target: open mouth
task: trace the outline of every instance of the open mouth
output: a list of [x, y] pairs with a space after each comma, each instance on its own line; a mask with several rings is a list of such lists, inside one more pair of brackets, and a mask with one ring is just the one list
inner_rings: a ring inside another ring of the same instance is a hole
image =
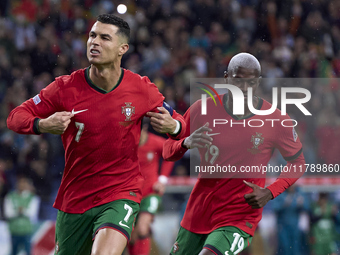
[[101, 53], [99, 51], [95, 49], [91, 49], [90, 52], [90, 54], [94, 55], [98, 55]]

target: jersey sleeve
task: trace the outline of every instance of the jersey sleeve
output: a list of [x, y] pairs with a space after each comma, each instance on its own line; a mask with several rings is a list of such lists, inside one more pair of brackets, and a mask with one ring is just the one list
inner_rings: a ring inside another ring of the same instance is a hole
[[147, 100], [146, 102], [148, 111], [152, 111], [156, 112], [157, 111], [157, 107], [161, 107], [163, 103], [164, 99], [164, 97], [159, 91], [155, 84], [150, 81], [148, 77], [144, 76], [143, 78], [142, 76], [142, 82], [146, 84], [147, 90], [146, 92]]
[[182, 115], [181, 115], [174, 110], [173, 111], [173, 116], [172, 114], [173, 119], [174, 119], [180, 122], [180, 130], [178, 134], [174, 136], [169, 134], [167, 135], [171, 138], [174, 139], [178, 139], [182, 138], [185, 134], [187, 127], [186, 123]]
[[172, 171], [174, 166], [174, 162], [168, 161], [163, 160], [161, 167], [160, 174], [161, 175], [163, 175], [167, 177], [171, 174]]
[[290, 120], [289, 116], [282, 116], [287, 119], [284, 123], [287, 127], [280, 125], [280, 127], [277, 131], [277, 138], [275, 143], [275, 147], [279, 149], [280, 153], [287, 162], [285, 168], [277, 179], [274, 183], [267, 187], [271, 192], [274, 198], [283, 192], [292, 185], [302, 176], [305, 171], [305, 160], [302, 151], [302, 145], [296, 132], [293, 126], [293, 122]]
[[274, 199], [292, 185], [302, 176], [305, 171], [305, 161], [303, 153], [302, 153], [295, 159], [287, 162], [286, 169], [290, 169], [290, 171], [285, 172], [283, 171], [280, 175], [276, 180], [276, 181], [267, 187], [271, 192], [273, 196]]
[[163, 146], [163, 152], [162, 154], [164, 159], [168, 161], [176, 161], [182, 158], [185, 153], [188, 150], [181, 145], [186, 137], [190, 136], [190, 107], [184, 115], [184, 120], [186, 124], [187, 127], [185, 132], [184, 132], [183, 136], [184, 137], [179, 140], [175, 140], [171, 139], [166, 140]]
[[182, 144], [186, 137], [190, 136], [191, 132], [191, 129], [195, 129], [193, 131], [201, 127], [202, 119], [201, 121], [200, 116], [201, 100], [198, 100], [187, 110], [183, 117], [186, 125], [186, 129], [182, 136], [181, 136], [180, 140], [173, 140], [169, 139], [164, 143], [163, 150], [163, 157], [165, 160], [172, 161], [176, 161], [182, 158], [185, 153], [188, 149], [184, 148]]
[[32, 98], [26, 101], [11, 111], [7, 119], [7, 124], [8, 128], [18, 133], [23, 134], [40, 134], [37, 128], [37, 123], [38, 119], [42, 118], [46, 118], [60, 110], [59, 107], [60, 104], [59, 93], [60, 88], [57, 81], [54, 81], [40, 92], [39, 94]]
[[164, 102], [164, 97], [159, 91], [155, 84], [154, 84], [146, 77], [142, 77], [143, 81], [148, 84], [147, 85], [148, 90], [147, 92], [148, 98], [147, 102], [149, 111], [154, 112], [158, 112], [157, 107], [162, 107], [162, 106], [168, 110], [173, 119], [177, 120], [179, 121], [181, 126], [178, 134], [174, 136], [170, 135], [167, 135], [171, 138], [176, 139], [182, 138], [184, 134], [186, 129], [186, 125], [182, 115], [181, 115], [174, 110], [173, 110], [171, 106]]
[[[171, 174], [172, 171], [174, 166], [174, 162], [166, 161], [165, 162], [164, 158], [163, 158], [160, 170], [160, 174], [158, 175], [163, 175], [167, 177]], [[167, 140], [162, 137], [158, 136], [157, 139], [157, 153], [159, 153], [159, 155], [162, 155], [164, 142]], [[172, 140], [171, 138], [170, 140]]]
[[[280, 152], [283, 157], [286, 161], [290, 161], [296, 159], [302, 152], [302, 145], [298, 136], [298, 135], [293, 126], [293, 123], [290, 119], [288, 115], [288, 118], [284, 118], [286, 119], [284, 123], [285, 127], [281, 125], [278, 125], [278, 129], [276, 133], [276, 140], [274, 145]], [[281, 119], [281, 121], [284, 120], [284, 119]]]

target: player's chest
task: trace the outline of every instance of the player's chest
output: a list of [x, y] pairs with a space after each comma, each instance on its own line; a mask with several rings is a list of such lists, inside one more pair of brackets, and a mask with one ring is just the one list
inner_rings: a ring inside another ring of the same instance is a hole
[[147, 112], [147, 108], [140, 95], [131, 93], [102, 94], [90, 93], [81, 95], [83, 96], [74, 96], [73, 98], [69, 98], [63, 103], [65, 111], [71, 111], [74, 115], [73, 120], [77, 122], [86, 123], [89, 125], [110, 125], [108, 126], [117, 125], [121, 125], [125, 126], [132, 122], [137, 122]]
[[249, 122], [249, 120], [219, 119], [220, 120], [212, 119], [208, 121], [209, 126], [213, 131], [206, 133], [209, 137], [213, 138], [212, 147], [214, 147], [210, 150], [216, 150], [230, 154], [231, 152], [236, 154], [241, 153], [243, 154], [254, 155], [262, 153], [271, 152], [275, 146], [275, 140], [277, 136], [274, 128], [268, 128], [259, 121], [258, 120]]

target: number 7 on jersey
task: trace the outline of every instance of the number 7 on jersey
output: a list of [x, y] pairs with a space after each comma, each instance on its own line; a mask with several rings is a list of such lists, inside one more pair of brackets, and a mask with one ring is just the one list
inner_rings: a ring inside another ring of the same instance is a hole
[[75, 140], [77, 142], [79, 142], [81, 136], [84, 129], [84, 125], [85, 127], [84, 123], [75, 122], [75, 126], [77, 127], [78, 131], [76, 135]]

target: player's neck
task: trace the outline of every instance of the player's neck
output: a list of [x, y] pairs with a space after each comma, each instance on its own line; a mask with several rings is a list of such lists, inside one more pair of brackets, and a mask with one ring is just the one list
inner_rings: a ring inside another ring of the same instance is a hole
[[111, 91], [117, 84], [120, 78], [122, 70], [121, 69], [120, 65], [114, 65], [107, 67], [99, 67], [92, 64], [89, 71], [89, 76], [92, 82], [98, 87], [106, 91]]
[[[242, 118], [250, 115], [253, 113], [249, 110], [247, 100], [249, 99], [245, 98], [244, 111], [244, 115], [236, 115], [237, 117]], [[227, 106], [230, 111], [233, 112], [233, 100], [231, 96], [229, 94], [226, 98], [227, 102]], [[257, 106], [259, 103], [259, 97], [255, 96], [253, 96], [252, 103], [255, 108], [257, 108]]]

